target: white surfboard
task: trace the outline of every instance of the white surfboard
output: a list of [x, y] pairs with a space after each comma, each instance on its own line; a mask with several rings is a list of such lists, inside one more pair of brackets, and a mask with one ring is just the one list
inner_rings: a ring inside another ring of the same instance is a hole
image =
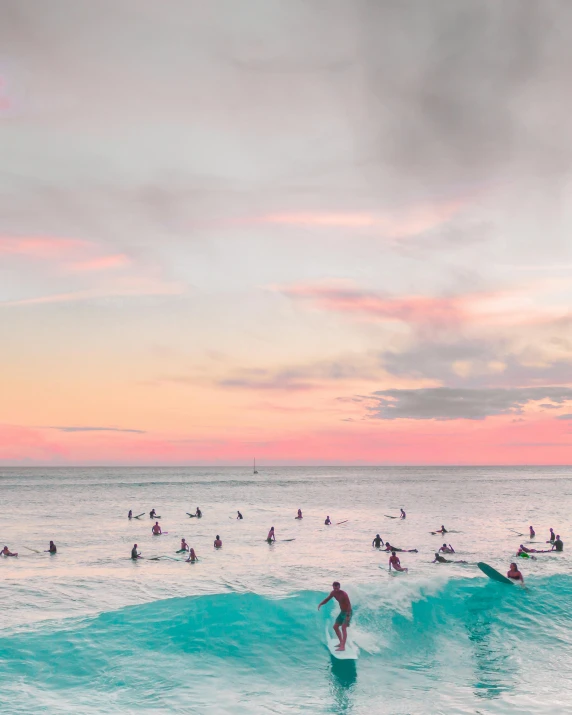
[[348, 633], [348, 638], [344, 651], [338, 651], [335, 646], [339, 645], [339, 641], [337, 637], [332, 637], [330, 631], [330, 627], [326, 625], [326, 642], [329, 650], [332, 656], [339, 660], [357, 660], [359, 651], [358, 647], [350, 639]]

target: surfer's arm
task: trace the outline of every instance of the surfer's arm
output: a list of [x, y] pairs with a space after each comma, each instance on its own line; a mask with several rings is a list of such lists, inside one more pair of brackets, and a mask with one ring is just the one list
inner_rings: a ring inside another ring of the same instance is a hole
[[318, 610], [324, 605], [328, 602], [333, 598], [333, 591], [329, 596], [324, 599], [318, 606]]

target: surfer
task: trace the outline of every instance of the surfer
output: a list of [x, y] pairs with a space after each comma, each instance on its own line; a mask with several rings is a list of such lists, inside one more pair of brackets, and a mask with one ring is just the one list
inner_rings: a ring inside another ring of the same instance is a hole
[[57, 553], [57, 548], [53, 540], [51, 540], [49, 545], [49, 549], [44, 552], [48, 553], [53, 554]]
[[273, 542], [274, 541], [276, 541], [275, 536], [274, 530], [274, 526], [272, 526], [268, 532], [267, 541], [269, 544]]
[[550, 528], [550, 534], [549, 541], [546, 542], [548, 543], [552, 543], [554, 542], [556, 538], [553, 528]]
[[0, 553], [5, 556], [8, 557], [17, 557], [19, 553], [15, 552], [16, 553], [11, 552], [7, 546], [5, 545], [3, 549]]
[[325, 525], [331, 525], [332, 522], [331, 521], [329, 515], [326, 518], [325, 523], [324, 521]]
[[401, 519], [405, 519], [406, 518], [406, 514], [402, 507], [400, 510], [401, 513], [400, 516]]
[[455, 561], [449, 560], [442, 556], [437, 552], [435, 552], [435, 558], [432, 563], [460, 563], [465, 564], [469, 563], [465, 560], [459, 560]]
[[389, 560], [389, 571], [391, 571], [392, 566], [396, 571], [403, 572], [408, 572], [408, 569], [401, 566], [399, 557], [396, 555], [396, 551], [392, 550], [392, 554]]
[[201, 518], [202, 517], [202, 513], [199, 507], [197, 506], [196, 510], [195, 515], [197, 518]]
[[443, 534], [448, 533], [444, 525], [441, 525], [441, 529], [434, 532], [432, 533], [437, 534]]
[[439, 552], [444, 553], [446, 553], [450, 554], [455, 553], [454, 549], [450, 544], [448, 545], [445, 543], [440, 547]]
[[529, 528], [529, 535], [530, 539], [532, 539], [536, 536], [535, 531], [532, 525], [530, 525]]
[[149, 516], [150, 520], [151, 519], [155, 518], [156, 514], [156, 510], [154, 508], [150, 511]]
[[152, 528], [152, 534], [155, 535], [160, 535], [162, 534], [162, 530], [158, 522], [158, 520]]
[[182, 537], [181, 542], [180, 549], [176, 552], [178, 553], [187, 552], [189, 549], [189, 547], [184, 537], [183, 539]]
[[399, 552], [405, 552], [416, 553], [419, 551], [416, 549], [410, 549], [408, 550], [392, 546], [387, 540], [385, 543], [385, 548], [386, 552], [392, 551]]
[[131, 559], [136, 560], [140, 558], [142, 558], [141, 554], [137, 551], [138, 545], [135, 543], [132, 549], [131, 554]]
[[132, 519], [133, 515], [132, 514], [132, 510], [129, 510], [128, 514], [128, 518], [129, 520]]
[[332, 585], [333, 589], [329, 595], [318, 606], [318, 610], [329, 601], [333, 598], [337, 601], [340, 607], [340, 612], [336, 619], [333, 627], [340, 642], [336, 649], [340, 651], [344, 651], [347, 638], [347, 629], [350, 625], [352, 609], [349, 597], [347, 593], [341, 589], [340, 583], [336, 581]]
[[297, 517], [294, 518], [298, 519], [302, 519], [303, 518], [301, 509], [298, 509], [297, 513]]
[[373, 539], [372, 544], [375, 548], [379, 548], [384, 545], [383, 539], [381, 538], [379, 534], [376, 534], [375, 538]]
[[214, 548], [218, 549], [222, 547], [222, 542], [219, 535], [216, 535], [216, 537], [214, 541]]
[[186, 561], [189, 562], [193, 563], [198, 560], [198, 558], [194, 550], [194, 548], [190, 548], [189, 555], [189, 556]]
[[551, 549], [561, 553], [563, 550], [563, 543], [561, 539], [560, 540], [560, 535], [556, 535], [556, 538]]
[[509, 571], [507, 573], [507, 578], [517, 581], [519, 581], [524, 584], [522, 573], [518, 569], [516, 563], [511, 563]]
[[238, 520], [242, 520], [243, 518], [243, 516], [240, 511], [237, 511], [237, 515], [236, 519]]

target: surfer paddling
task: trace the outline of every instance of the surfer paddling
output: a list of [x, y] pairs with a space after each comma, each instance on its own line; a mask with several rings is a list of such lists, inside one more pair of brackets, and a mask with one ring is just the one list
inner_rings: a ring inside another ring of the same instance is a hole
[[161, 525], [160, 527], [158, 520], [152, 528], [152, 534], [155, 535], [160, 535], [162, 534]]
[[458, 563], [465, 564], [469, 563], [465, 560], [459, 560], [455, 561], [447, 559], [439, 554], [438, 552], [435, 552], [435, 558], [432, 563]]
[[394, 549], [391, 556], [389, 560], [389, 572], [392, 568], [396, 571], [401, 572], [408, 572], [408, 569], [401, 566], [399, 557], [396, 555], [396, 551]]
[[0, 552], [3, 556], [8, 557], [17, 557], [19, 553], [15, 552], [11, 552], [7, 546], [5, 545], [2, 551]]
[[395, 552], [403, 552], [416, 553], [419, 551], [416, 549], [409, 549], [409, 550], [396, 547], [392, 545], [387, 541], [385, 543], [385, 551], [390, 552], [388, 551]]
[[333, 598], [337, 601], [340, 607], [340, 612], [336, 619], [333, 627], [340, 642], [335, 650], [344, 651], [347, 638], [347, 629], [350, 625], [352, 610], [351, 603], [348, 594], [341, 589], [340, 583], [336, 581], [332, 585], [333, 589], [329, 595], [318, 606], [318, 610]]
[[522, 573], [518, 569], [516, 563], [511, 563], [509, 571], [507, 573], [507, 578], [515, 581], [519, 581], [524, 584]]

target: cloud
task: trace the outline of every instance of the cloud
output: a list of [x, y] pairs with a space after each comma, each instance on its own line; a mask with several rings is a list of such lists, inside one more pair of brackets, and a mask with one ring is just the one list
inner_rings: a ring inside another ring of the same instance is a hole
[[523, 413], [523, 409], [528, 403], [545, 399], [557, 404], [562, 405], [572, 399], [572, 388], [564, 387], [554, 387], [470, 389], [439, 387], [416, 389], [392, 389], [374, 392], [370, 397], [373, 402], [368, 409], [370, 419], [390, 420], [401, 419], [428, 420], [454, 420], [458, 419], [481, 420], [491, 416], [502, 415], [518, 415]]
[[115, 254], [111, 255], [106, 255], [83, 261], [72, 263], [68, 265], [68, 269], [75, 272], [86, 272], [108, 270], [117, 268], [128, 265], [130, 262], [130, 258], [124, 254]]
[[566, 413], [568, 414], [563, 414], [556, 417], [556, 419], [561, 420], [572, 420], [572, 413]]
[[94, 246], [88, 241], [73, 239], [53, 237], [22, 237], [0, 236], [0, 254], [18, 256], [22, 256], [35, 259], [57, 258], [66, 257], [73, 253], [77, 253], [88, 250]]
[[83, 432], [116, 432], [127, 433], [146, 434], [145, 430], [119, 428], [113, 427], [89, 426], [48, 426], [41, 429], [50, 429], [68, 433]]

